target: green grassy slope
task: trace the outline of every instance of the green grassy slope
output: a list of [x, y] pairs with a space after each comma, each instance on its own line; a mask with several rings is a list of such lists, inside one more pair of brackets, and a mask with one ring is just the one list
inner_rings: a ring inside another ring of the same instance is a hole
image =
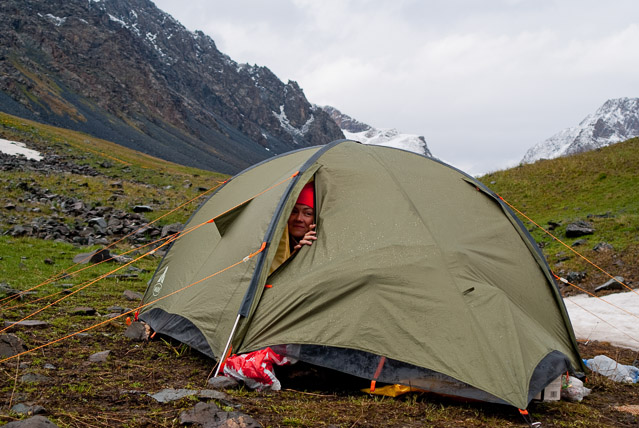
[[[94, 177], [76, 174], [35, 174], [31, 172], [3, 171], [2, 182], [7, 183], [0, 191], [0, 198], [11, 200], [17, 197], [19, 190], [11, 184], [21, 181], [32, 181], [54, 193], [78, 197], [96, 205], [112, 205], [116, 208], [126, 209], [138, 204], [150, 204], [157, 208], [155, 212], [148, 215], [150, 221], [164, 211], [171, 209], [194, 197], [205, 189], [212, 188], [229, 176], [176, 164], [134, 151], [125, 147], [78, 132], [46, 125], [5, 114], [0, 112], [0, 137], [12, 141], [24, 142], [31, 148], [45, 153], [58, 155], [65, 161], [95, 169], [100, 175]], [[112, 194], [109, 190], [114, 182], [122, 182], [122, 194], [115, 202], [106, 200]], [[188, 211], [171, 219], [167, 219], [166, 223], [188, 218]]]
[[82, 133], [62, 128], [42, 124], [0, 112], [0, 137], [10, 140], [27, 142], [33, 149], [56, 153], [60, 155], [74, 156], [84, 164], [97, 167], [106, 162], [121, 168], [122, 172], [113, 174], [114, 178], [120, 177], [158, 186], [174, 184], [176, 180], [185, 179], [195, 179], [194, 184], [199, 184], [212, 177], [223, 177], [225, 175], [180, 165], [138, 152], [117, 144]]
[[[633, 263], [639, 251], [639, 137], [608, 147], [576, 155], [549, 160], [545, 160], [482, 176], [480, 180], [533, 221], [550, 232], [569, 246], [614, 275], [622, 274], [630, 280], [638, 281]], [[520, 216], [542, 248], [553, 268], [560, 270], [585, 270], [592, 273], [591, 280], [596, 281], [603, 277], [590, 265], [524, 217]], [[586, 221], [594, 227], [596, 233], [580, 238], [566, 238], [565, 229], [568, 224], [579, 220]], [[602, 252], [593, 251], [593, 247], [600, 242], [606, 242], [614, 247], [614, 251]], [[573, 242], [584, 238], [588, 243], [572, 247]]]
[[[91, 251], [99, 247], [82, 247], [64, 243], [28, 238], [16, 238], [5, 234], [12, 226], [29, 224], [36, 218], [60, 217], [70, 227], [79, 222], [77, 218], [65, 213], [55, 203], [25, 201], [25, 188], [46, 189], [46, 193], [79, 199], [88, 207], [107, 206], [130, 213], [135, 205], [150, 205], [155, 211], [143, 214], [148, 221], [156, 221], [158, 227], [178, 222], [185, 222], [210, 189], [217, 187], [228, 176], [175, 164], [137, 152], [113, 143], [70, 130], [44, 125], [0, 112], [0, 138], [26, 143], [28, 147], [50, 155], [57, 155], [61, 162], [90, 168], [98, 172], [95, 176], [69, 172], [26, 171], [11, 169], [0, 173], [0, 282], [21, 290], [33, 287], [62, 270], [73, 266], [72, 258], [76, 254]], [[79, 274], [71, 281], [61, 281], [77, 284], [98, 276], [114, 268], [102, 266]], [[133, 250], [130, 243], [124, 241], [114, 247], [116, 254]], [[141, 261], [145, 270], [152, 272], [157, 261]], [[61, 291], [53, 284], [44, 288], [40, 294]], [[145, 281], [138, 288], [144, 291]], [[150, 279], [150, 273], [141, 279]], [[15, 208], [7, 209], [11, 203]]]

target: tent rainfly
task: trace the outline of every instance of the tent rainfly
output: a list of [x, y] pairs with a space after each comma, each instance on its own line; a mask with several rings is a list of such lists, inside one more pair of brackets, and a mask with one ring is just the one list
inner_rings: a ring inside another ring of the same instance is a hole
[[[401, 150], [344, 140], [292, 152], [259, 163], [232, 178], [199, 207], [161, 262], [145, 294], [140, 318], [156, 331], [174, 338], [218, 360], [228, 347], [237, 355], [269, 346], [288, 356], [365, 378], [387, 383], [398, 383], [454, 396], [508, 404], [524, 409], [539, 392], [562, 373], [584, 369], [568, 315], [548, 264], [526, 229], [501, 199], [477, 180], [440, 161]], [[269, 275], [269, 270], [290, 212], [304, 184], [314, 179], [317, 241], [307, 246]]]

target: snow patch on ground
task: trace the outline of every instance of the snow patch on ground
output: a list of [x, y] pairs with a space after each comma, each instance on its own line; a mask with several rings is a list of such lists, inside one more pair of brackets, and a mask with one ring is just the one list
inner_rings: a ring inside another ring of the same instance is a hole
[[612, 294], [599, 298], [582, 294], [565, 298], [564, 301], [570, 317], [577, 340], [593, 340], [609, 342], [615, 346], [623, 347], [639, 351], [639, 288], [629, 292]]
[[31, 159], [38, 161], [42, 160], [42, 155], [37, 151], [27, 148], [25, 144], [19, 142], [15, 142], [3, 139], [0, 139], [0, 152], [10, 155], [24, 155], [26, 158]]

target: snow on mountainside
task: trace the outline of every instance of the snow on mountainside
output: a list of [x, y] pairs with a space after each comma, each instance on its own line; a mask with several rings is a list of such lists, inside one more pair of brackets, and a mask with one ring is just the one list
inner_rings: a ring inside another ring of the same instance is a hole
[[550, 159], [566, 155], [592, 150], [639, 136], [639, 98], [620, 98], [607, 100], [595, 113], [588, 116], [576, 127], [567, 128], [529, 149], [522, 160], [522, 163], [531, 163], [540, 159]]
[[423, 136], [411, 134], [404, 134], [393, 128], [383, 129], [376, 129], [349, 116], [330, 106], [324, 106], [320, 108], [328, 113], [333, 120], [338, 124], [347, 139], [358, 141], [365, 144], [380, 145], [397, 148], [428, 156], [433, 157]]

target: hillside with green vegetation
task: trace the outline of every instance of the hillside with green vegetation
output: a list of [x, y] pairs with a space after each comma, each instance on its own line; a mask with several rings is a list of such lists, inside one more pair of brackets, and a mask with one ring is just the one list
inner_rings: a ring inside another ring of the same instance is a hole
[[[68, 173], [58, 174], [45, 171], [35, 174], [29, 171], [4, 170], [2, 176], [3, 187], [0, 200], [14, 200], [21, 197], [21, 190], [17, 184], [21, 182], [37, 183], [39, 187], [48, 189], [50, 193], [78, 197], [95, 206], [107, 205], [120, 209], [130, 210], [134, 205], [145, 204], [153, 206], [154, 212], [147, 215], [151, 221], [163, 212], [169, 211], [205, 191], [216, 186], [229, 176], [179, 165], [137, 152], [111, 142], [92, 137], [86, 134], [36, 123], [31, 121], [0, 113], [0, 137], [7, 140], [27, 143], [30, 148], [54, 157], [60, 162], [66, 162], [93, 171], [93, 175]], [[192, 208], [188, 207], [162, 222], [177, 221], [187, 219]], [[113, 183], [121, 183], [116, 197], [108, 199], [113, 193]], [[30, 217], [29, 210], [25, 208], [20, 216]], [[42, 214], [51, 214], [46, 209]]]
[[[205, 389], [215, 362], [166, 337], [137, 343], [124, 336], [126, 320], [140, 303], [124, 295], [144, 292], [162, 255], [160, 246], [171, 236], [149, 235], [151, 223], [161, 228], [186, 221], [199, 204], [227, 176], [173, 164], [82, 134], [0, 114], [0, 138], [22, 142], [46, 155], [47, 168], [26, 162], [19, 168], [10, 162], [0, 165], [0, 310], [3, 321], [38, 320], [47, 323], [39, 328], [12, 328], [0, 334], [15, 333], [31, 352], [0, 363], [0, 424], [28, 417], [13, 410], [17, 403], [32, 403], [45, 407], [48, 418], [60, 427], [180, 427], [180, 414], [202, 400], [194, 396], [162, 404], [149, 396], [165, 388]], [[571, 246], [576, 239], [564, 239], [565, 227], [575, 220], [588, 221], [596, 230], [578, 250], [599, 265], [636, 283], [638, 279], [634, 264], [639, 253], [639, 200], [637, 196], [639, 161], [638, 139], [589, 153], [527, 165], [481, 177], [484, 183], [541, 226], [554, 225], [552, 232]], [[305, 377], [289, 379], [288, 388], [279, 392], [255, 392], [244, 388], [225, 390], [223, 398], [214, 401], [225, 411], [247, 413], [266, 427], [294, 426], [301, 427], [517, 427], [526, 425], [516, 409], [500, 405], [461, 402], [421, 392], [395, 398], [366, 395], [343, 374], [339, 386], [310, 369]], [[591, 374], [588, 385], [594, 392], [582, 402], [533, 402], [529, 408], [533, 419], [543, 422], [544, 427], [610, 427], [639, 424], [639, 417], [619, 409], [639, 402], [639, 385], [616, 384], [602, 376]], [[66, 226], [68, 230], [97, 230], [92, 213], [115, 213], [138, 221], [139, 230], [107, 236], [111, 252], [124, 258], [118, 262], [76, 263], [78, 255], [102, 248], [104, 244], [40, 238], [17, 232], [55, 220], [56, 227]], [[556, 271], [588, 271], [582, 284], [593, 288], [603, 275], [530, 223], [529, 227]], [[601, 344], [579, 345], [584, 358], [606, 353], [625, 365], [637, 359], [636, 352]], [[105, 363], [90, 362], [92, 354], [110, 351]], [[599, 242], [608, 242], [615, 249], [602, 252], [592, 249]], [[83, 216], [68, 207], [69, 203], [87, 206]], [[146, 205], [153, 210], [136, 215], [135, 206]], [[29, 292], [17, 297], [15, 290]]]
[[[31, 149], [71, 159], [79, 165], [86, 165], [104, 172], [111, 180], [123, 179], [140, 185], [139, 189], [131, 188], [135, 193], [129, 196], [134, 197], [138, 195], [148, 198], [155, 196], [188, 197], [194, 195], [191, 190], [181, 191], [185, 180], [191, 181], [194, 188], [206, 186], [226, 176], [208, 171], [180, 165], [147, 155], [108, 141], [93, 137], [87, 134], [42, 124], [0, 112], [0, 137], [11, 141], [26, 142]], [[159, 188], [173, 187], [172, 191], [165, 195], [144, 193], [144, 185]], [[99, 189], [91, 192], [99, 202]], [[60, 191], [69, 191], [64, 185], [58, 185]]]
[[[613, 275], [619, 275], [638, 286], [639, 278], [636, 262], [639, 255], [639, 137], [624, 142], [576, 155], [549, 160], [544, 160], [489, 174], [479, 179], [520, 212], [520, 217], [542, 249], [554, 271], [559, 274], [571, 271], [585, 272], [587, 276], [583, 285], [589, 290], [608, 278], [593, 266], [590, 261]], [[594, 230], [594, 234], [570, 238], [566, 237], [566, 226], [577, 221], [587, 222]], [[613, 248], [602, 251], [593, 250], [598, 243], [609, 243]]]

